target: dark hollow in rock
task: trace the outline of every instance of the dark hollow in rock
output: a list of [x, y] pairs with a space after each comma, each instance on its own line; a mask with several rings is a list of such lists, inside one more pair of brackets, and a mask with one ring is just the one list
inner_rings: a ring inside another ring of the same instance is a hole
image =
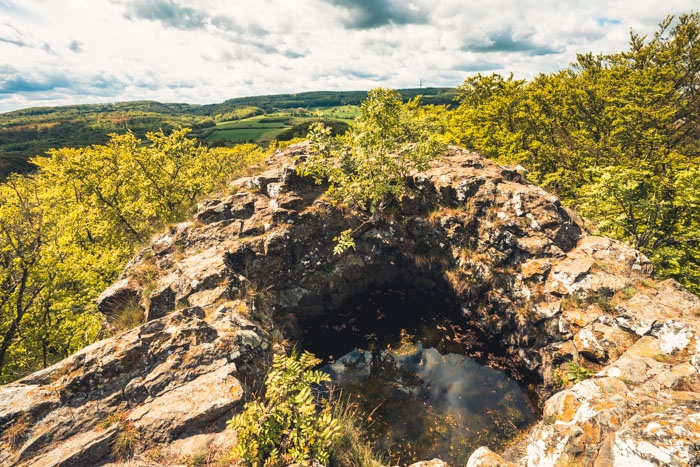
[[[505, 373], [516, 375], [520, 380], [533, 382], [538, 379], [534, 372], [518, 369], [502, 346], [488, 339], [463, 316], [455, 300], [446, 294], [432, 293], [397, 281], [370, 289], [351, 298], [333, 312], [299, 323], [303, 330], [303, 347], [321, 357], [326, 364], [321, 368], [332, 376], [334, 391], [341, 391], [341, 397], [357, 403], [360, 410], [372, 418], [369, 433], [377, 447], [388, 454], [393, 464], [404, 465], [424, 459], [438, 457], [452, 465], [464, 464], [475, 449], [484, 444], [502, 447], [541, 416], [526, 391]], [[508, 372], [487, 367], [504, 367]]]

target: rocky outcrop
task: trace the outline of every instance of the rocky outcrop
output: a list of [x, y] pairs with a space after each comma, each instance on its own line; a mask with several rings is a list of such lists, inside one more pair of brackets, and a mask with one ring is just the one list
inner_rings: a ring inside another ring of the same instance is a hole
[[[469, 461], [469, 465], [648, 465], [691, 465], [698, 460], [700, 369], [699, 323], [700, 301], [673, 281], [654, 281], [650, 262], [642, 254], [614, 240], [588, 235], [580, 218], [548, 193], [522, 179], [518, 171], [503, 168], [475, 154], [453, 148], [429, 170], [409, 177], [410, 192], [380, 219], [370, 222], [360, 214], [329, 204], [323, 195], [325, 187], [296, 175], [294, 166], [309, 151], [304, 143], [274, 155], [264, 173], [232, 182], [230, 194], [201, 203], [193, 221], [177, 225], [160, 235], [129, 264], [117, 283], [100, 297], [99, 308], [111, 316], [138, 303], [149, 322], [136, 329], [94, 345], [48, 369], [0, 389], [0, 429], [5, 430], [0, 464], [76, 465], [106, 462], [115, 457], [116, 438], [138, 433], [140, 458], [163, 464], [181, 462], [184, 446], [224, 446], [223, 423], [240, 405], [244, 394], [260, 381], [273, 346], [296, 334], [306, 318], [334, 313], [348, 298], [380, 284], [399, 283], [449, 297], [462, 311], [464, 322], [501, 351], [499, 356], [484, 354], [481, 360], [504, 369], [539, 394], [544, 418], [529, 431], [523, 446], [498, 455], [481, 447]], [[333, 255], [334, 237], [350, 228], [357, 246], [341, 255]]]
[[[0, 387], [0, 426], [13, 437], [5, 437], [0, 455], [0, 465], [20, 464], [29, 466], [62, 465], [98, 465], [109, 459], [132, 454], [134, 449], [148, 450], [154, 446], [168, 444], [176, 439], [200, 436], [209, 430], [220, 431], [234, 408], [241, 405], [244, 394], [244, 374], [251, 380], [259, 377], [269, 339], [258, 327], [240, 317], [234, 309], [224, 305], [215, 310], [208, 319], [201, 308], [182, 309], [113, 338], [93, 344], [60, 363], [14, 383]], [[130, 439], [134, 442], [123, 449], [120, 444]]]

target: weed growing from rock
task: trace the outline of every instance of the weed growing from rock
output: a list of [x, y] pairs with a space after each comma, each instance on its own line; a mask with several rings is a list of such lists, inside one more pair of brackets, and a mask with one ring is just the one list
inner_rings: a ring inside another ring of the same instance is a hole
[[330, 465], [353, 467], [378, 467], [386, 464], [385, 459], [376, 450], [366, 437], [365, 428], [371, 419], [371, 415], [366, 415], [360, 412], [357, 403], [344, 402], [338, 399], [333, 405], [333, 415], [339, 422], [339, 435], [330, 447]]
[[638, 289], [632, 286], [628, 286], [621, 289], [621, 292], [624, 298], [628, 300], [635, 296], [638, 292]]
[[101, 430], [105, 430], [122, 419], [122, 416], [118, 414], [112, 414], [101, 420], [96, 425], [97, 429]]
[[136, 303], [132, 303], [118, 312], [115, 317], [111, 321], [112, 335], [116, 335], [135, 328], [145, 322], [145, 314], [143, 309]]
[[572, 360], [568, 362], [569, 370], [565, 373], [569, 381], [575, 384], [591, 377], [595, 374]]
[[141, 440], [141, 433], [131, 420], [121, 419], [119, 423], [119, 431], [115, 438], [111, 444], [113, 457], [119, 460], [123, 460], [133, 456], [134, 453]]

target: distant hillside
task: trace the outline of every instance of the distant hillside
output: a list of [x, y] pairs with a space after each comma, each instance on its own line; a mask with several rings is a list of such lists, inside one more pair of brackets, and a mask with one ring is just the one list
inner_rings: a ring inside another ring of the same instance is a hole
[[[193, 129], [192, 136], [206, 144], [229, 145], [245, 141], [265, 143], [280, 133], [323, 112], [326, 118], [337, 120], [348, 120], [352, 118], [352, 107], [361, 104], [368, 91], [348, 91], [344, 92], [319, 91], [301, 93], [234, 98], [218, 104], [199, 105], [145, 101], [30, 108], [0, 114], [0, 180], [11, 173], [32, 171], [28, 158], [43, 154], [50, 148], [71, 147], [83, 147], [107, 142], [109, 133], [122, 133], [130, 129], [140, 139], [148, 132], [163, 129], [166, 133], [175, 128], [188, 127]], [[400, 90], [406, 100], [422, 95], [424, 104], [452, 105], [457, 90], [449, 88], [417, 88]], [[271, 115], [280, 119], [276, 123], [253, 119], [246, 123], [247, 118]], [[225, 122], [242, 122], [238, 127], [221, 125]], [[334, 110], [337, 106], [345, 109]]]
[[[257, 107], [268, 113], [282, 109], [331, 107], [349, 105], [359, 105], [367, 97], [367, 91], [343, 91], [339, 92], [325, 91], [317, 91], [294, 94], [286, 94], [248, 97], [231, 99], [219, 104], [201, 106], [204, 115], [214, 116], [247, 106]], [[421, 94], [423, 103], [427, 104], [442, 105], [440, 104], [452, 105], [457, 94], [454, 88], [413, 88], [399, 90], [405, 99], [411, 99]]]

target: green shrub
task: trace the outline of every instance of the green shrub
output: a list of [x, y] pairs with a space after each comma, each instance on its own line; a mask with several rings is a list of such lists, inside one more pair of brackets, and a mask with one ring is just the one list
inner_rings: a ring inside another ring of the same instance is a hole
[[307, 464], [312, 458], [327, 465], [329, 460], [329, 449], [332, 443], [339, 435], [339, 423], [332, 413], [332, 407], [327, 399], [317, 400], [312, 391], [312, 386], [329, 380], [329, 375], [313, 369], [321, 361], [308, 351], [299, 356], [276, 355], [265, 383], [265, 397], [246, 403], [243, 412], [234, 416], [227, 425], [237, 431], [238, 443], [233, 452], [234, 458], [243, 459], [254, 466], [268, 466], [285, 465], [293, 463]]
[[334, 138], [331, 130], [322, 123], [315, 124], [310, 127], [308, 136], [312, 143], [313, 153], [297, 170], [301, 175], [314, 177], [318, 181], [326, 179], [331, 185], [328, 191], [330, 199], [336, 203], [342, 203], [371, 215], [379, 214], [393, 201], [408, 191], [407, 178], [412, 172], [429, 169], [430, 161], [442, 155], [445, 148], [443, 141], [445, 118], [445, 109], [421, 106], [418, 98], [403, 104], [401, 94], [393, 90], [378, 88], [369, 92], [361, 107], [361, 113], [352, 129], [344, 137]]

